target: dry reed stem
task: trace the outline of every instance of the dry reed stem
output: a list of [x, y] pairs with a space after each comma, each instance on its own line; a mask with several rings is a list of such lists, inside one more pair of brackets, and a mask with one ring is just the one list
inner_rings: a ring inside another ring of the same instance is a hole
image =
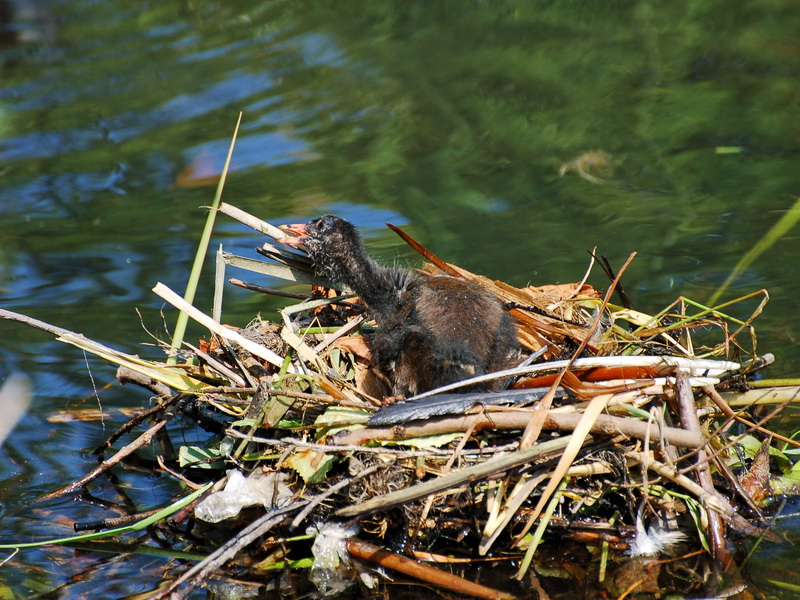
[[[693, 392], [685, 373], [679, 372], [677, 379], [677, 397], [681, 420], [686, 430], [701, 434], [701, 427], [697, 415]], [[711, 553], [716, 565], [725, 572], [731, 563], [732, 557], [727, 548], [727, 541], [725, 537], [725, 528], [719, 514], [712, 510], [706, 508], [711, 540]], [[698, 482], [708, 494], [716, 491], [711, 474], [706, 451], [701, 447], [698, 451], [695, 465]]]
[[238, 344], [253, 354], [280, 368], [282, 367], [284, 359], [272, 351], [245, 338], [236, 332], [217, 323], [210, 317], [204, 314], [193, 306], [187, 303], [178, 295], [164, 284], [158, 283], [153, 289], [154, 293], [173, 306], [186, 313], [193, 319], [214, 333], [223, 338]]
[[[508, 430], [521, 429], [529, 422], [532, 409], [510, 409], [499, 411], [483, 411], [478, 414], [428, 418], [424, 421], [386, 427], [371, 427], [341, 432], [334, 437], [334, 443], [345, 445], [363, 444], [369, 441], [386, 440], [401, 440], [423, 436], [466, 431], [473, 427], [475, 431], [488, 430]], [[590, 432], [608, 436], [622, 435], [643, 440], [648, 431], [657, 438], [661, 436], [664, 440], [676, 446], [687, 448], [700, 448], [706, 441], [701, 435], [675, 427], [664, 428], [635, 419], [599, 414], [590, 428]], [[581, 413], [561, 413], [550, 411], [543, 420], [543, 429], [550, 430], [573, 431], [577, 428], [582, 418]]]
[[339, 517], [350, 517], [363, 516], [409, 502], [468, 483], [482, 480], [490, 476], [524, 464], [541, 460], [562, 452], [568, 442], [565, 437], [543, 442], [532, 448], [493, 457], [485, 461], [448, 474], [432, 480], [428, 480], [391, 493], [376, 497], [354, 506], [348, 506], [338, 510], [334, 514]]

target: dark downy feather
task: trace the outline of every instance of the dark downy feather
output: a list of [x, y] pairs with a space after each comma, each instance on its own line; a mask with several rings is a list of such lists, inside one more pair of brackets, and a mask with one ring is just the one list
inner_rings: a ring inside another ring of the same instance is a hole
[[[412, 396], [437, 387], [507, 367], [516, 349], [516, 330], [510, 317], [493, 295], [475, 283], [449, 276], [423, 277], [404, 269], [382, 267], [367, 255], [357, 231], [349, 222], [329, 214], [305, 224], [305, 236], [299, 240], [313, 261], [316, 273], [346, 286], [359, 295], [374, 315], [378, 328], [371, 341], [374, 362], [392, 383], [392, 393], [396, 396]], [[492, 384], [464, 388], [470, 392], [491, 389]]]

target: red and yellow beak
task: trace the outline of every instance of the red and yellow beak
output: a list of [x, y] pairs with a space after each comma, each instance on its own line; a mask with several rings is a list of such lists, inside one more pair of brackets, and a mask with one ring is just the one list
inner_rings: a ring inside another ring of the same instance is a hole
[[296, 248], [302, 247], [303, 239], [307, 236], [307, 232], [305, 224], [290, 224], [278, 226], [281, 230], [295, 235], [278, 238], [274, 241]]

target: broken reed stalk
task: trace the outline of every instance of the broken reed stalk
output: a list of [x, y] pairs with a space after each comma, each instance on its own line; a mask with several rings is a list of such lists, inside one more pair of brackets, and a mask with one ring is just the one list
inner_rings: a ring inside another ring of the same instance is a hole
[[[700, 433], [701, 427], [697, 415], [693, 392], [685, 373], [678, 371], [677, 376], [677, 397], [681, 421], [684, 427], [689, 431]], [[732, 561], [732, 557], [727, 548], [727, 542], [725, 538], [725, 528], [719, 514], [707, 508], [707, 515], [711, 540], [711, 555], [716, 564], [724, 573]], [[716, 492], [711, 474], [707, 454], [704, 448], [697, 449], [695, 468], [698, 482], [707, 493]]]

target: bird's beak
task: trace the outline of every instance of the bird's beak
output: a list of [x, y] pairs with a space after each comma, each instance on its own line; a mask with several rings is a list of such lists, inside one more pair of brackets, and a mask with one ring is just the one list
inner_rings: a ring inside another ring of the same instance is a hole
[[305, 224], [291, 224], [279, 226], [281, 230], [295, 235], [278, 238], [274, 241], [296, 248], [301, 248], [304, 239], [307, 235], [306, 227]]

